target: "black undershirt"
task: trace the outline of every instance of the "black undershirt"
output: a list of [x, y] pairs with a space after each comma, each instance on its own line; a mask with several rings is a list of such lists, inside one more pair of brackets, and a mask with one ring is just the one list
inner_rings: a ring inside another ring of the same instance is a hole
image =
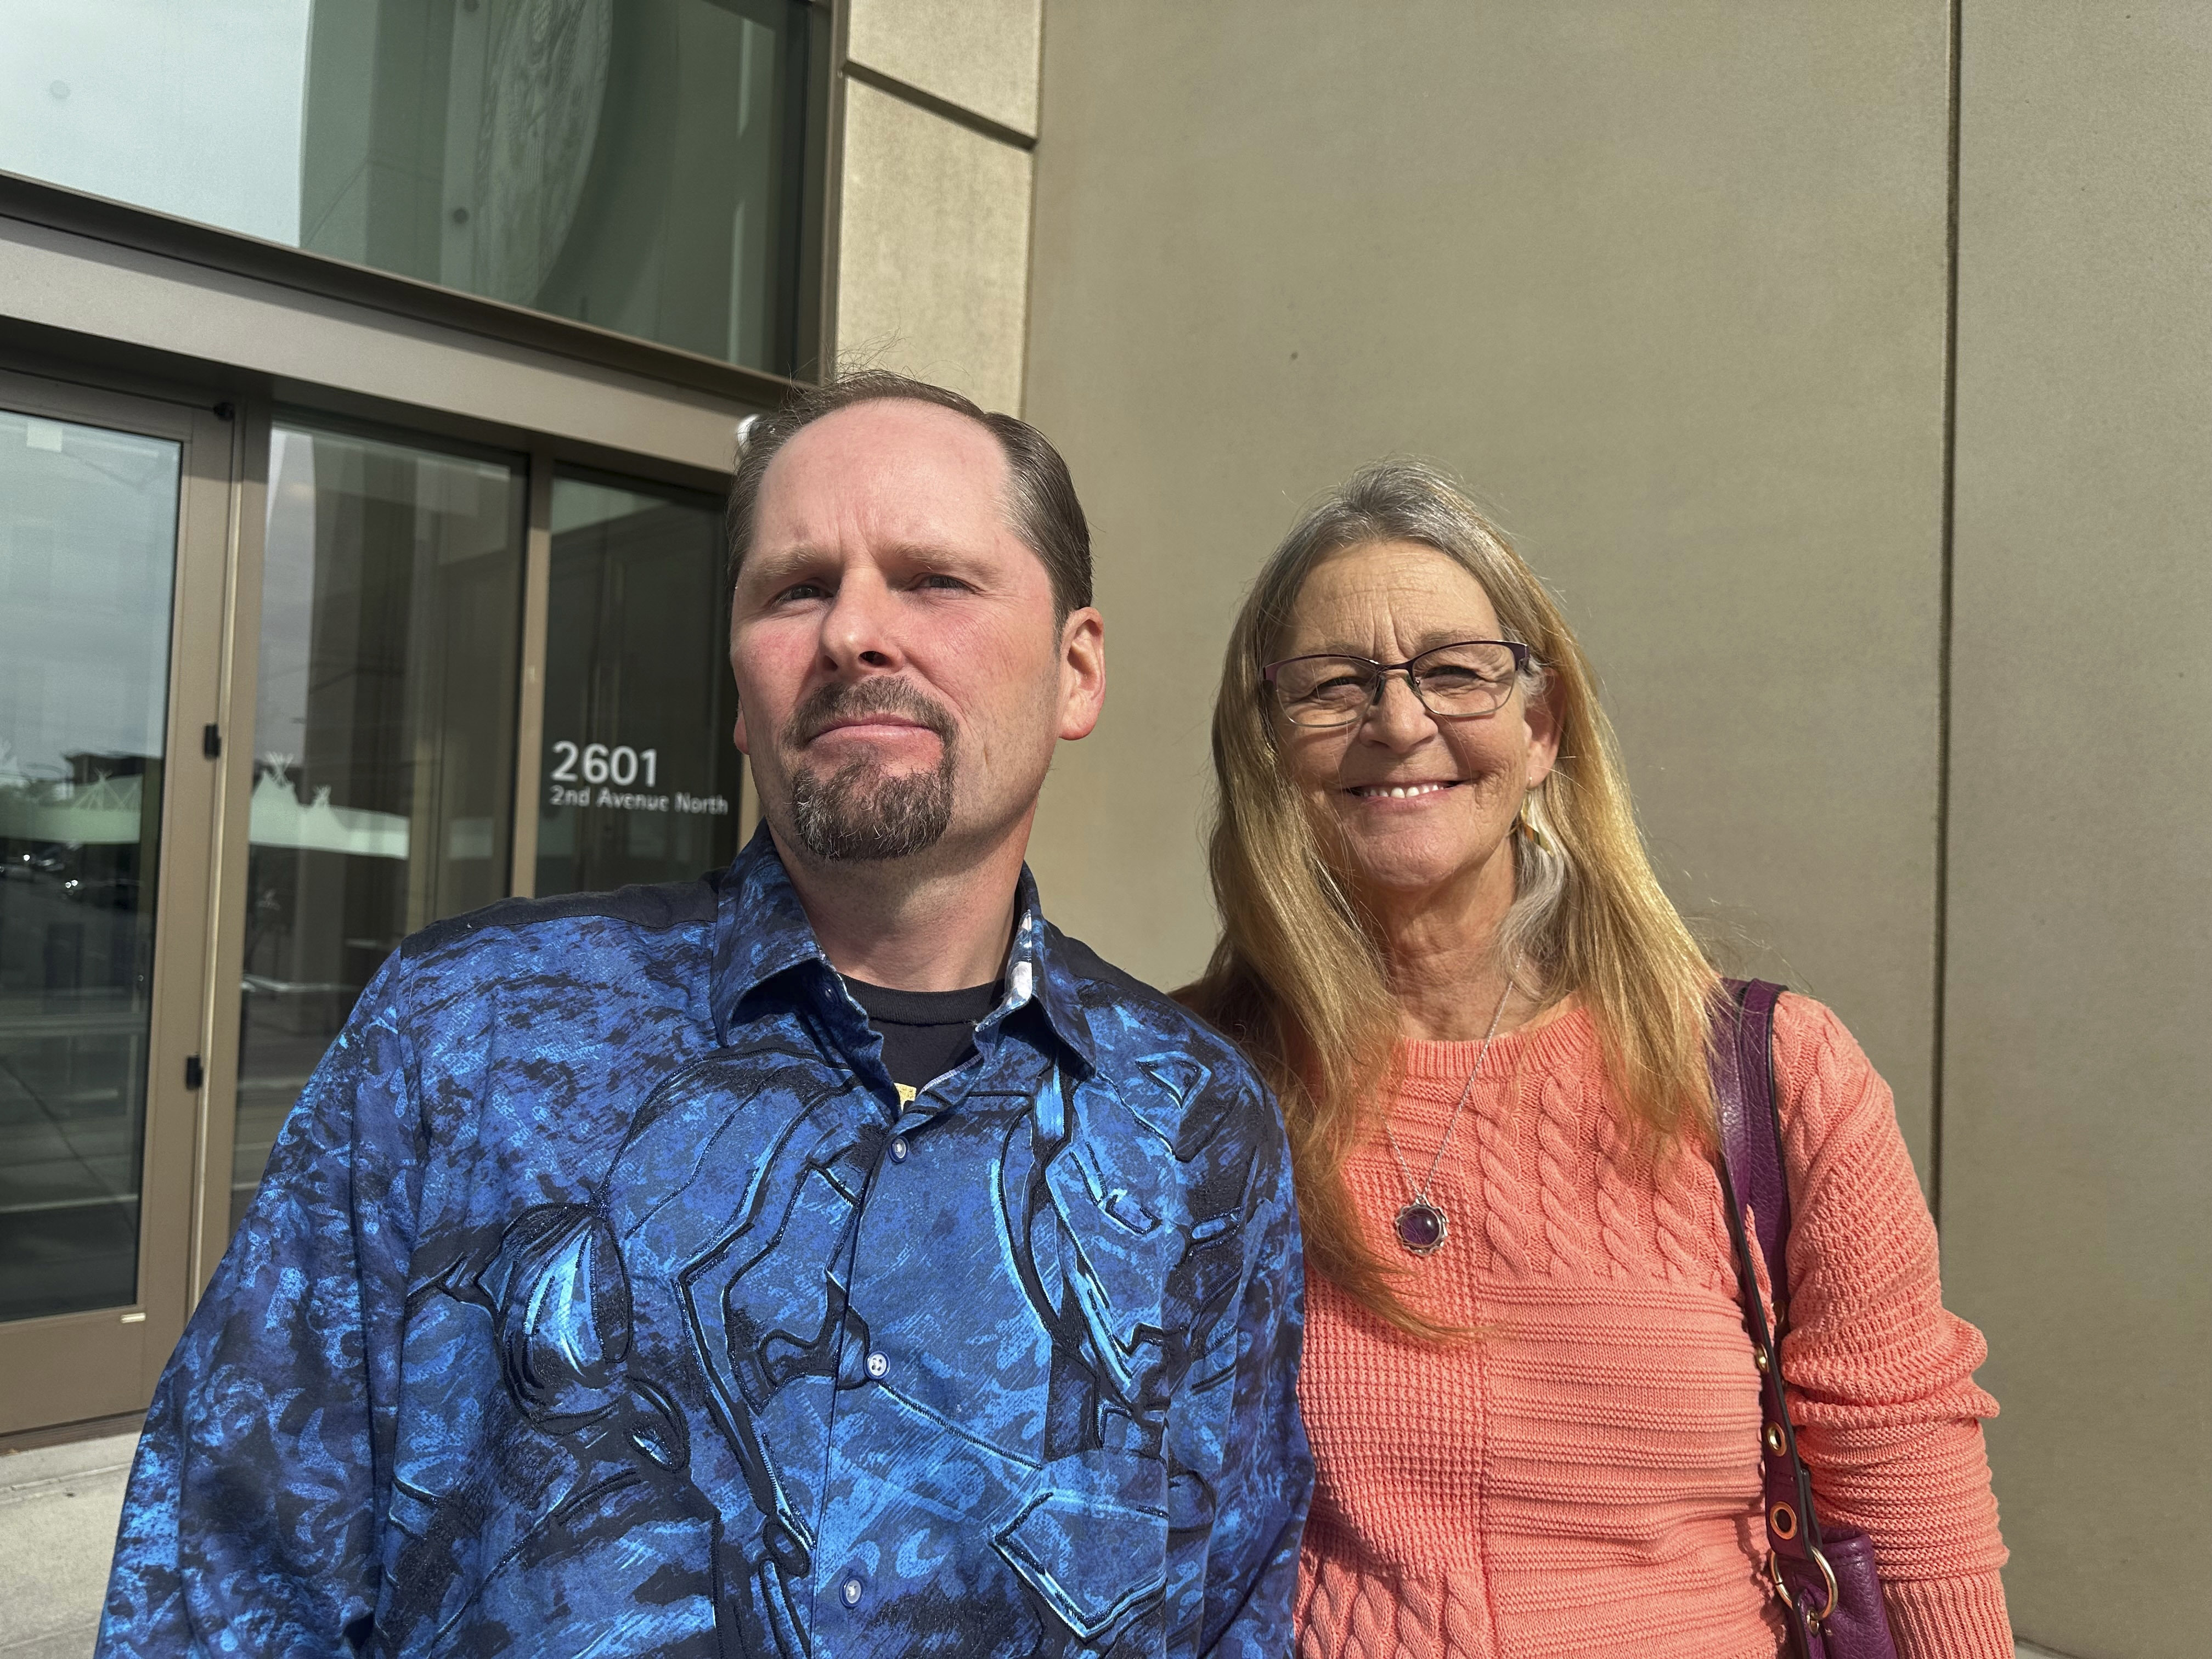
[[996, 1006], [1001, 992], [996, 983], [940, 993], [911, 992], [873, 986], [847, 976], [844, 984], [883, 1040], [883, 1062], [893, 1082], [915, 1092], [964, 1061], [973, 1052], [972, 1035], [976, 1024]]

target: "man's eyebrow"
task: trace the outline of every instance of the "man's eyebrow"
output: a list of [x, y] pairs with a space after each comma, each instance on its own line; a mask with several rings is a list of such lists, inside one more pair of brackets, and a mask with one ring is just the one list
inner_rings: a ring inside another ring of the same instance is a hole
[[[750, 586], [757, 584], [775, 589], [793, 580], [828, 579], [843, 562], [842, 556], [815, 542], [797, 542], [774, 550], [756, 548], [745, 558], [738, 580]], [[923, 571], [940, 571], [990, 587], [994, 585], [982, 579], [992, 567], [987, 554], [953, 543], [901, 542], [877, 549], [877, 556], [895, 568], [902, 566]]]
[[801, 542], [773, 548], [756, 546], [748, 552], [747, 563], [775, 566], [790, 566], [812, 562], [824, 556], [824, 550], [811, 543]]
[[813, 546], [803, 544], [770, 550], [756, 548], [748, 551], [738, 574], [738, 581], [748, 588], [762, 582], [772, 586], [811, 568], [818, 568], [823, 562], [820, 550]]
[[987, 556], [955, 544], [928, 542], [896, 543], [883, 550], [886, 556], [924, 563], [952, 562], [973, 562]]

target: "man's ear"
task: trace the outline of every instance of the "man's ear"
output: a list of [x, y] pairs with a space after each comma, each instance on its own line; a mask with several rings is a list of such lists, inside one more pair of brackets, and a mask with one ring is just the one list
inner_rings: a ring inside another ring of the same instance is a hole
[[745, 713], [741, 688], [738, 681], [736, 662], [737, 643], [737, 629], [735, 611], [737, 598], [734, 578], [731, 585], [728, 624], [726, 659], [732, 672], [732, 698], [736, 712], [732, 735], [734, 745], [739, 752], [750, 756]]
[[1102, 714], [1105, 692], [1105, 661], [1103, 616], [1093, 607], [1085, 607], [1071, 612], [1061, 627], [1060, 643], [1061, 702], [1059, 736], [1062, 740], [1078, 740], [1091, 734]]

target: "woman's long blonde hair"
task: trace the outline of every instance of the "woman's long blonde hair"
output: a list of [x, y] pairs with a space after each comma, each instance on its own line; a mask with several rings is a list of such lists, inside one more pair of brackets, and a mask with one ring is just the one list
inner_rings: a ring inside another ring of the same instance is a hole
[[1375, 931], [1338, 872], [1279, 757], [1263, 666], [1273, 659], [1308, 574], [1332, 553], [1370, 544], [1406, 541], [1434, 549], [1465, 567], [1488, 595], [1506, 639], [1532, 648], [1521, 695], [1547, 697], [1561, 737], [1556, 768], [1522, 805], [1532, 834], [1515, 834], [1516, 897], [1500, 928], [1500, 959], [1546, 1001], [1576, 994], [1595, 1023], [1609, 1082], [1632, 1134], [1654, 1149], [1709, 1137], [1712, 1110], [1707, 1070], [1707, 1010], [1717, 978], [1655, 876], [1637, 829], [1613, 734], [1581, 649], [1543, 584], [1448, 476], [1424, 464], [1391, 459], [1364, 467], [1304, 514], [1259, 573], [1231, 634], [1212, 729], [1218, 797], [1208, 858], [1223, 932], [1204, 976], [1178, 995], [1239, 1042], [1278, 1093], [1291, 1141], [1308, 1263], [1376, 1314], [1409, 1334], [1436, 1339], [1455, 1334], [1414, 1313], [1395, 1292], [1396, 1274], [1362, 1234], [1343, 1173], [1346, 1155], [1373, 1135], [1391, 1072], [1398, 1018]]

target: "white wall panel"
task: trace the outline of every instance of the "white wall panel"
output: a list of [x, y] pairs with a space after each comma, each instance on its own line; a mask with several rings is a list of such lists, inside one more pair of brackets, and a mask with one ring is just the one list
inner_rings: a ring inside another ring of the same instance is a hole
[[1029, 262], [1031, 155], [853, 80], [847, 87], [840, 232], [837, 337], [840, 362], [889, 368], [956, 387], [990, 409], [1018, 411], [1021, 401]]
[[1042, 0], [851, 0], [848, 13], [848, 58], [1017, 131], [1033, 135], [1036, 129]]

